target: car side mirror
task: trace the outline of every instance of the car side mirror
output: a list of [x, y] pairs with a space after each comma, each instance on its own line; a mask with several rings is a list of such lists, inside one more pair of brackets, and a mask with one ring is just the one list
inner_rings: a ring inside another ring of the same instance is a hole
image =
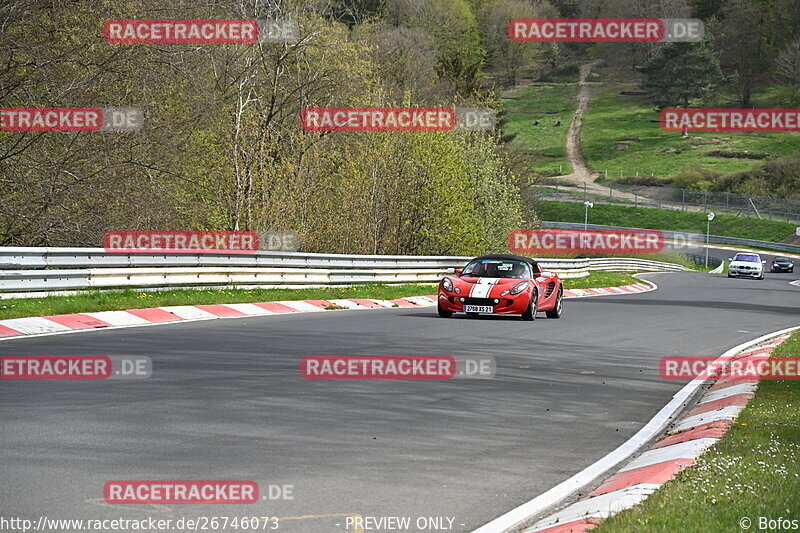
[[462, 269], [460, 269], [456, 268], [455, 270], [454, 268], [454, 274], [458, 276], [460, 276], [462, 272]]
[[729, 257], [727, 260], [729, 261], [733, 261], [733, 259]]
[[554, 273], [547, 271], [541, 271], [539, 275], [540, 277], [547, 278], [552, 278], [554, 275]]
[[767, 262], [762, 260], [761, 263], [763, 264], [767, 264], [765, 263]]

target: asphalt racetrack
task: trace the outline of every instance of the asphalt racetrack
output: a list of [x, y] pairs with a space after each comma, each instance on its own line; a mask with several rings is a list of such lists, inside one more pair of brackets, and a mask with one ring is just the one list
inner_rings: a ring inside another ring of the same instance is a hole
[[[541, 317], [532, 323], [500, 317], [440, 319], [434, 308], [343, 311], [205, 321], [0, 341], [0, 355], [147, 355], [153, 359], [153, 377], [139, 381], [0, 381], [0, 500], [4, 517], [173, 519], [202, 516], [280, 516], [280, 531], [317, 533], [358, 531], [346, 517], [411, 517], [410, 531], [469, 531], [538, 495], [604, 456], [640, 429], [686, 382], [661, 380], [657, 364], [663, 356], [712, 355], [769, 332], [800, 324], [800, 288], [788, 284], [800, 274], [768, 274], [765, 280], [729, 279], [723, 274], [644, 274], [660, 288], [644, 294], [566, 300], [560, 321]], [[495, 379], [426, 381], [308, 380], [299, 375], [299, 358], [315, 354], [495, 356], [498, 370]], [[255, 479], [265, 494], [267, 485], [292, 485], [292, 499], [265, 500], [249, 505], [108, 506], [101, 500], [104, 482], [116, 479]], [[419, 517], [448, 517], [438, 527], [417, 528]], [[395, 531], [372, 523], [361, 531]]]

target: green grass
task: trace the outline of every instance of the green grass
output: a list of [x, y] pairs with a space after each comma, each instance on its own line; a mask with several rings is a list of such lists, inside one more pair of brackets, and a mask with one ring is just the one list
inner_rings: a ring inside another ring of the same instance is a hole
[[[594, 224], [700, 233], [705, 234], [706, 228], [706, 214], [701, 212], [684, 212], [678, 211], [604, 204], [596, 204], [589, 212], [589, 223]], [[725, 215], [718, 215], [711, 224], [711, 234], [725, 236], [753, 239], [774, 242], [779, 242], [796, 232], [796, 224]], [[575, 222], [583, 223], [584, 219], [584, 205], [578, 202], [537, 201], [537, 211], [542, 221]]]
[[[576, 106], [576, 99], [578, 88], [577, 83], [548, 83], [516, 88], [503, 95], [502, 104], [507, 111], [508, 124], [507, 128], [508, 132], [518, 134], [513, 143], [521, 147], [528, 156], [531, 166], [537, 171], [546, 176], [554, 176], [570, 173], [572, 169], [566, 158], [565, 149], [566, 133]], [[534, 125], [534, 120], [540, 120], [540, 125]], [[562, 126], [554, 126], [560, 120]]]
[[[741, 518], [746, 517], [751, 521], [749, 531], [788, 531], [792, 529], [759, 527], [759, 518], [800, 520], [800, 380], [787, 381], [761, 381], [756, 395], [724, 437], [692, 466], [664, 485], [640, 505], [614, 516], [592, 531], [596, 533], [645, 533], [731, 531], [745, 531], [739, 526]], [[800, 331], [796, 333], [773, 353], [782, 356], [800, 356]]]
[[232, 289], [156, 291], [140, 292], [129, 290], [118, 292], [87, 291], [68, 296], [51, 296], [43, 298], [32, 298], [0, 300], [0, 319], [114, 310], [157, 307], [172, 305], [192, 305], [263, 302], [287, 300], [363, 298], [384, 299], [388, 300], [409, 296], [434, 294], [437, 288], [432, 285], [409, 284], [403, 285], [363, 284], [345, 288], [291, 289], [256, 289], [252, 290]]
[[720, 133], [692, 133], [686, 138], [682, 138], [680, 133], [668, 133], [661, 130], [657, 122], [658, 114], [649, 100], [641, 97], [620, 95], [621, 86], [594, 94], [586, 114], [582, 131], [582, 148], [591, 168], [596, 171], [604, 173], [607, 168], [610, 180], [637, 175], [670, 178], [683, 168], [699, 164], [706, 168], [726, 173], [750, 169], [759, 164], [759, 160], [729, 158], [709, 156], [710, 151], [735, 152], [747, 152], [762, 156], [787, 155], [800, 148], [800, 134], [784, 133], [752, 133], [742, 134]]
[[582, 278], [566, 279], [562, 280], [565, 289], [577, 289], [624, 286], [643, 282], [633, 277], [633, 273], [623, 272], [607, 272], [591, 271], [590, 275]]

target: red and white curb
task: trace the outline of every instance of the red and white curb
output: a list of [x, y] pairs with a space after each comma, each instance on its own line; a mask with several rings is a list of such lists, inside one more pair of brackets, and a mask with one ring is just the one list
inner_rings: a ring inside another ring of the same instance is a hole
[[595, 288], [583, 289], [568, 289], [564, 290], [564, 297], [567, 298], [616, 295], [623, 294], [632, 294], [652, 291], [657, 289], [657, 286], [651, 282], [639, 283], [618, 287]]
[[91, 312], [41, 317], [34, 317], [0, 320], [0, 340], [19, 336], [64, 333], [82, 330], [152, 325], [162, 323], [272, 315], [290, 313], [317, 312], [342, 308], [351, 310], [385, 308], [431, 306], [436, 304], [435, 296], [414, 296], [392, 300], [364, 299], [344, 299], [281, 301], [258, 303], [222, 304], [174, 306], [116, 311]]
[[[281, 301], [260, 303], [221, 304], [174, 306], [113, 311], [92, 312], [41, 317], [34, 317], [0, 320], [0, 340], [23, 336], [58, 334], [84, 330], [152, 325], [162, 323], [257, 316], [304, 312], [318, 312], [333, 309], [361, 310], [406, 307], [428, 307], [436, 305], [436, 295], [428, 296], [414, 296], [391, 300], [369, 299], [344, 299]], [[565, 290], [565, 297], [572, 298], [646, 292], [658, 288], [653, 284], [638, 283], [622, 287]]]
[[[757, 387], [757, 381], [719, 380], [705, 391], [695, 406], [674, 421], [667, 423], [666, 430], [652, 444], [631, 460], [633, 453], [628, 454], [628, 458], [617, 462], [616, 473], [607, 478], [608, 471], [595, 477], [598, 481], [605, 475], [605, 481], [586, 496], [566, 507], [537, 521], [533, 526], [523, 529], [520, 533], [577, 533], [592, 529], [606, 518], [640, 503], [664, 483], [695, 462], [698, 457], [721, 438], [754, 394]], [[791, 335], [792, 328], [765, 336], [730, 350], [718, 359], [736, 359], [757, 354], [768, 353]], [[485, 529], [491, 523], [475, 531], [506, 531], [501, 523], [494, 529]], [[702, 386], [703, 381], [696, 380], [689, 384], [697, 383]], [[591, 484], [584, 475], [585, 486]], [[684, 397], [680, 392], [676, 397]]]

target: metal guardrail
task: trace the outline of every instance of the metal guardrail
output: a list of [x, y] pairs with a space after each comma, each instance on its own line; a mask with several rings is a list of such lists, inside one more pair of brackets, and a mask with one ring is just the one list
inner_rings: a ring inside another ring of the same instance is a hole
[[[110, 254], [99, 248], [10, 248], [0, 248], [0, 293], [5, 297], [39, 296], [54, 293], [72, 292], [82, 289], [118, 289], [123, 288], [144, 289], [194, 287], [209, 287], [224, 288], [341, 286], [364, 282], [397, 283], [437, 283], [441, 277], [466, 264], [472, 258], [463, 256], [392, 256], [300, 253], [296, 252], [258, 252], [250, 255], [230, 254], [163, 254], [159, 255], [131, 254]], [[538, 261], [543, 269], [557, 272], [562, 278], [575, 278], [587, 276], [590, 270], [684, 271], [689, 269], [675, 264], [628, 258], [590, 259], [571, 259], [543, 258]]]
[[421, 267], [434, 268], [453, 268], [453, 264], [465, 264], [471, 257], [435, 256], [403, 256], [359, 255], [261, 251], [250, 254], [124, 254], [108, 253], [102, 248], [46, 248], [0, 247], [0, 269], [11, 268], [93, 268], [104, 267], [113, 268], [136, 267], [211, 267], [216, 266], [304, 268], [367, 268], [417, 269]]
[[[795, 253], [800, 254], [800, 246], [790, 244], [713, 235], [709, 235], [710, 242], [716, 244], [726, 244], [759, 248], [790, 253]], [[659, 230], [668, 238], [680, 243], [693, 242], [704, 243], [706, 238], [705, 234], [679, 232], [664, 230]], [[569, 229], [584, 230], [584, 224], [563, 222], [544, 221], [539, 223], [543, 228], [562, 229]], [[586, 226], [590, 229], [627, 230], [638, 230], [643, 228], [635, 228], [589, 224]]]

